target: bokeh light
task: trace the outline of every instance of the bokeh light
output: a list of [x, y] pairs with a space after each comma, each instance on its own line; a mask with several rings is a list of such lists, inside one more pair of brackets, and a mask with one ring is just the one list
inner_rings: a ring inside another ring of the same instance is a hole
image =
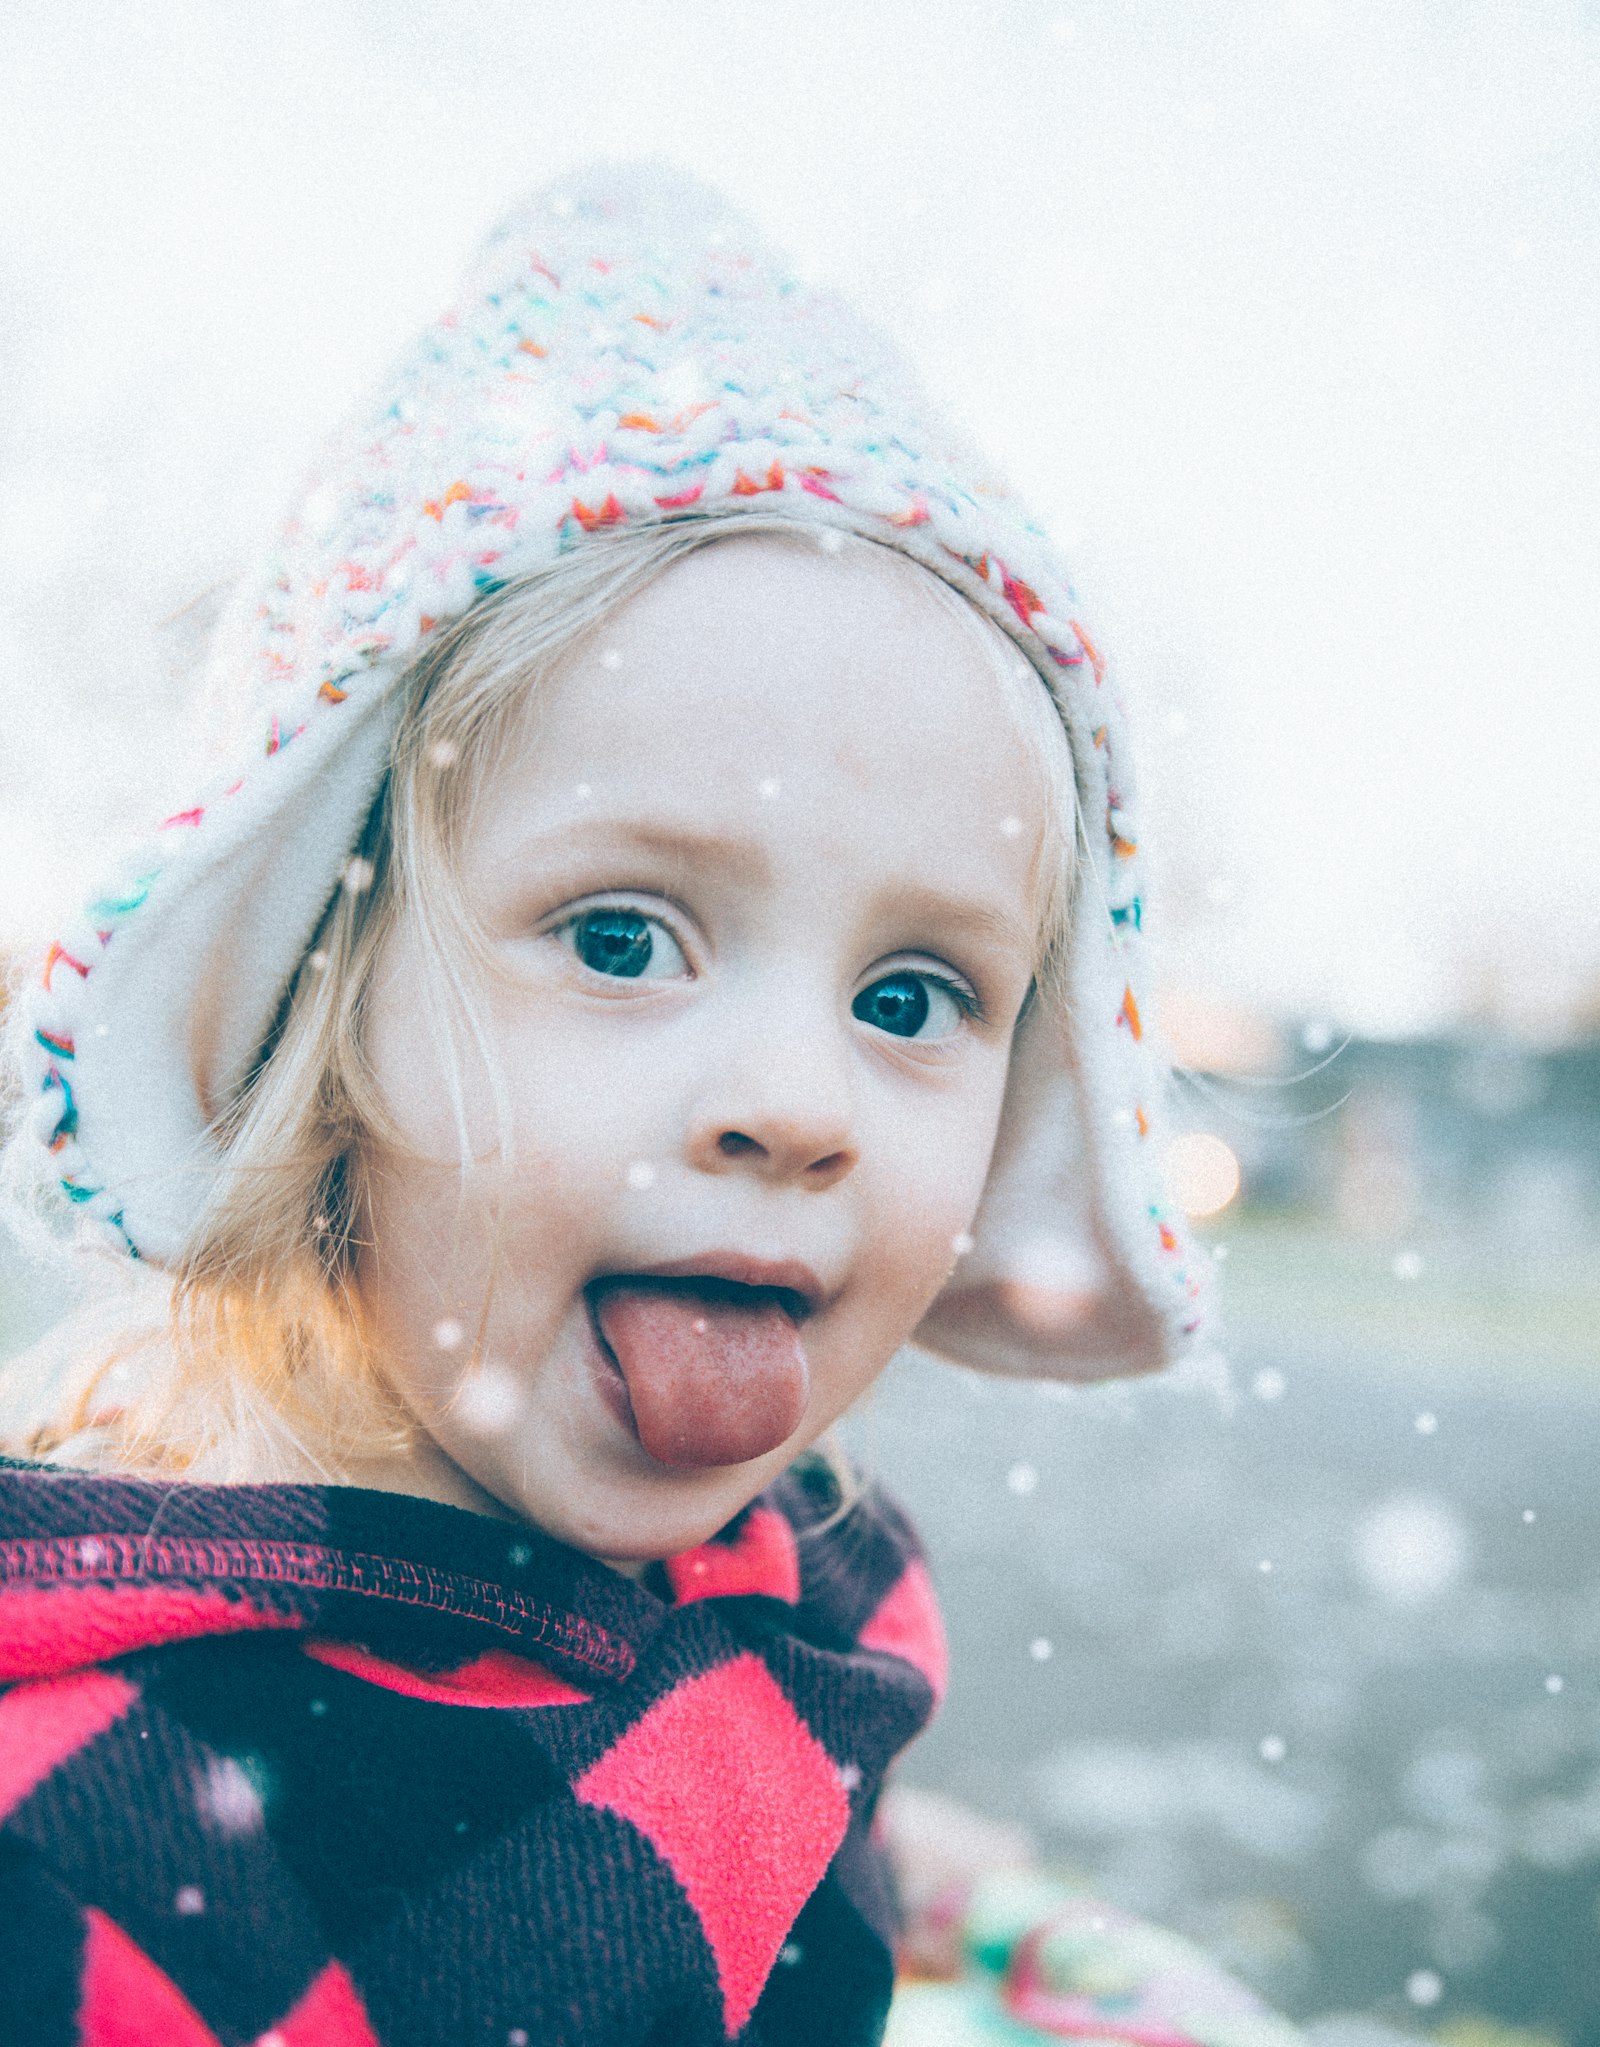
[[1198, 1218], [1215, 1214], [1227, 1206], [1238, 1194], [1242, 1175], [1238, 1158], [1225, 1141], [1208, 1132], [1192, 1132], [1179, 1135], [1169, 1145], [1165, 1160], [1166, 1177], [1173, 1195], [1188, 1216]]

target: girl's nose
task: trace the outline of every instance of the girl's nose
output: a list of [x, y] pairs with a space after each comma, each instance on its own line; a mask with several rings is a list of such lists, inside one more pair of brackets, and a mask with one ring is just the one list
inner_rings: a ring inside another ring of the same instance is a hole
[[859, 1147], [848, 1082], [840, 1052], [826, 1043], [825, 1026], [814, 1035], [786, 1032], [784, 1042], [721, 1064], [692, 1117], [688, 1146], [690, 1161], [698, 1170], [715, 1173], [744, 1172], [768, 1181], [792, 1183], [821, 1192], [843, 1180], [859, 1161]]

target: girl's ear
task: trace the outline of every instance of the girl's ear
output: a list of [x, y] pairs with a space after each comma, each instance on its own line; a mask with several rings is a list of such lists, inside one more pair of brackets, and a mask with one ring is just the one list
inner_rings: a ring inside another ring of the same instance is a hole
[[960, 1364], [1009, 1376], [1078, 1380], [1134, 1375], [1159, 1369], [1165, 1359], [1164, 1334], [1158, 1314], [1114, 1248], [1104, 1220], [1097, 1167], [1085, 1144], [1080, 1083], [1065, 1022], [1053, 1004], [1034, 1001], [1018, 1026], [994, 1157], [972, 1234], [974, 1241], [912, 1338], [918, 1346]]

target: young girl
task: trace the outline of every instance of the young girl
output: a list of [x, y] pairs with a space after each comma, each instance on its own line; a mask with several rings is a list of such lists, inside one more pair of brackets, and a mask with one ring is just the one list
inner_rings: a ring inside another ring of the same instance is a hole
[[826, 1432], [908, 1340], [981, 1369], [1076, 1378], [1153, 1369], [1183, 1346], [1201, 1312], [1195, 1257], [1160, 1188], [1156, 1123], [1163, 1076], [1146, 1035], [1140, 872], [1120, 709], [1047, 541], [926, 405], [884, 343], [790, 277], [715, 197], [654, 169], [569, 182], [514, 217], [308, 491], [267, 574], [221, 632], [214, 683], [243, 728], [211, 794], [174, 818], [47, 956], [21, 1004], [33, 1149], [81, 1224], [168, 1277], [163, 1324], [13, 1375], [0, 1525], [0, 2033], [11, 2043], [853, 2043], [878, 2039], [890, 1997], [892, 1904], [869, 1829], [887, 1765], [928, 1719], [944, 1681], [937, 1609], [904, 1519], [830, 1450]]

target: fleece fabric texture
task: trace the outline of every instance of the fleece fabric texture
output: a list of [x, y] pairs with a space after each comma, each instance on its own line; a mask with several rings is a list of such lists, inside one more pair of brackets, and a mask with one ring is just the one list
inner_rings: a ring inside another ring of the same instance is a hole
[[924, 1565], [900, 1512], [874, 1491], [832, 1523], [818, 1482], [788, 1474], [707, 1545], [666, 1562], [658, 1595], [536, 1532], [420, 1500], [356, 1489], [151, 1482], [3, 1464], [0, 1487], [0, 2036], [11, 2047], [615, 2047], [877, 2042], [890, 2004], [892, 1901], [868, 1828], [887, 1764], [929, 1719], [943, 1684], [943, 1635]]

